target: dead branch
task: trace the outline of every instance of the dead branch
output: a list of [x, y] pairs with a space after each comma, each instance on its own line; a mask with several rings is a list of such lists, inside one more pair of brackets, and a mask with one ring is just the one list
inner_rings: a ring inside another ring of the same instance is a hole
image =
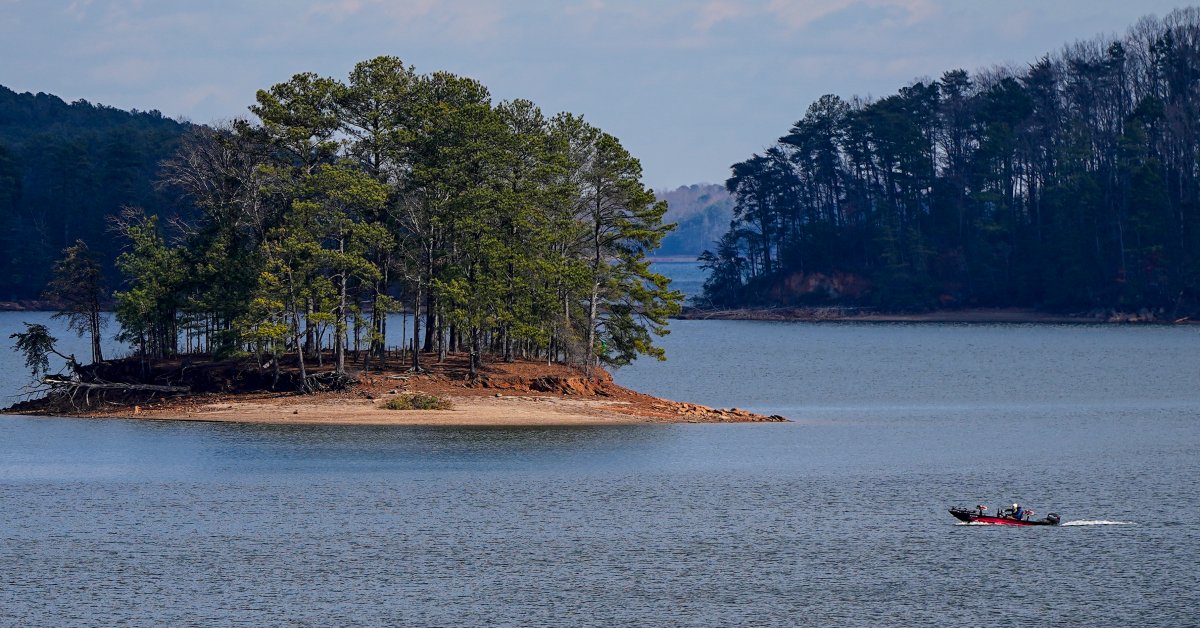
[[136, 384], [96, 381], [98, 382], [86, 382], [61, 376], [53, 375], [44, 377], [42, 383], [55, 388], [72, 388], [72, 394], [80, 389], [87, 390], [113, 390], [143, 392], [179, 393], [187, 393], [191, 391], [191, 386], [172, 386], [148, 384]]

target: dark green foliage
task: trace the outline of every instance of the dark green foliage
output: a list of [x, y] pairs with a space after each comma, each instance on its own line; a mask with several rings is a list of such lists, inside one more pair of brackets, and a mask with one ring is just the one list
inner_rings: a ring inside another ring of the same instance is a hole
[[84, 241], [79, 240], [72, 246], [64, 249], [62, 258], [54, 264], [53, 275], [44, 296], [58, 305], [59, 309], [53, 318], [66, 318], [69, 329], [81, 337], [89, 336], [91, 348], [91, 362], [96, 363], [102, 361], [101, 336], [104, 321], [101, 315], [102, 304], [107, 298], [107, 291], [100, 265]]
[[142, 356], [159, 358], [175, 355], [178, 349], [179, 308], [183, 298], [182, 289], [187, 283], [188, 272], [183, 263], [183, 250], [169, 246], [160, 229], [158, 217], [148, 216], [138, 210], [126, 210], [115, 224], [115, 230], [128, 241], [127, 250], [118, 257], [117, 266], [125, 280], [125, 289], [115, 293], [117, 319], [121, 326], [118, 338], [136, 347]]
[[[1060, 309], [1161, 308], [1168, 316], [1200, 311], [1200, 124], [1200, 10], [1186, 8], [1161, 19], [1142, 19], [1124, 39], [1083, 41], [1021, 69], [998, 68], [971, 75], [961, 69], [945, 73], [938, 81], [915, 83], [884, 99], [869, 101], [822, 96], [772, 149], [734, 165], [726, 187], [735, 195], [734, 221], [727, 235], [701, 258], [710, 272], [704, 300], [717, 306], [830, 300], [896, 309], [974, 306], [1022, 306]], [[837, 294], [848, 277], [872, 289]]]
[[73, 356], [64, 356], [55, 349], [57, 339], [51, 336], [46, 326], [39, 324], [24, 323], [27, 331], [11, 334], [9, 338], [17, 340], [13, 348], [24, 355], [26, 367], [30, 369], [32, 376], [35, 380], [49, 371], [49, 356], [53, 354], [67, 360], [69, 365], [75, 366], [76, 364]]
[[[257, 93], [258, 125], [241, 120], [224, 129], [194, 129], [163, 168], [163, 185], [178, 191], [198, 209], [195, 218], [167, 223], [136, 210], [125, 211], [115, 225], [126, 246], [117, 263], [125, 283], [115, 295], [122, 336], [151, 358], [189, 352], [251, 353], [277, 372], [283, 358], [297, 365], [302, 389], [311, 389], [310, 366], [332, 356], [334, 374], [341, 379], [353, 359], [366, 368], [385, 360], [386, 314], [408, 304], [419, 348], [442, 359], [449, 352], [470, 353], [470, 375], [477, 375], [486, 355], [568, 361], [586, 366], [626, 364], [640, 354], [663, 358], [652, 337], [665, 334], [666, 317], [678, 310], [679, 297], [645, 260], [672, 227], [662, 221], [666, 208], [641, 182], [641, 166], [615, 138], [566, 113], [549, 120], [528, 100], [493, 103], [485, 86], [445, 72], [421, 76], [395, 58], [382, 57], [358, 64], [347, 83], [306, 73]], [[411, 352], [413, 369], [421, 369], [421, 351]]]
[[90, 240], [92, 253], [107, 272], [111, 272], [120, 246], [118, 239], [106, 230], [107, 220], [125, 206], [140, 206], [151, 214], [189, 213], [186, 205], [175, 204], [172, 196], [155, 189], [159, 163], [175, 151], [180, 136], [189, 126], [164, 117], [159, 112], [128, 112], [80, 101], [70, 104], [48, 94], [18, 94], [0, 85], [0, 300], [36, 299], [50, 279], [51, 268], [60, 251], [82, 238]]

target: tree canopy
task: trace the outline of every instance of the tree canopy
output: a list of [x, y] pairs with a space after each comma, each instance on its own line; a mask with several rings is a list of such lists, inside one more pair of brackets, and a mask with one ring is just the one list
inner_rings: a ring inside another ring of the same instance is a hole
[[115, 258], [120, 250], [120, 241], [106, 230], [108, 218], [118, 214], [123, 206], [139, 206], [152, 215], [190, 215], [192, 209], [168, 191], [154, 187], [160, 162], [175, 153], [180, 137], [191, 125], [164, 117], [158, 112], [124, 111], [80, 100], [69, 104], [50, 94], [19, 94], [0, 86], [0, 300], [36, 299], [52, 277], [53, 264], [60, 252], [82, 238], [88, 241], [92, 253], [106, 274], [113, 276]]
[[345, 82], [304, 72], [258, 93], [252, 111], [259, 121], [237, 120], [223, 129], [191, 128], [176, 155], [164, 164], [162, 181], [197, 209], [195, 218], [166, 223], [148, 212], [128, 210], [113, 224], [126, 243], [117, 265], [126, 281], [115, 297], [123, 336], [149, 357], [183, 352], [254, 353], [266, 360], [294, 359], [302, 371], [330, 351], [336, 373], [346, 370], [348, 347], [360, 348], [363, 366], [386, 359], [387, 314], [406, 308], [412, 315], [412, 368], [421, 369], [421, 353], [469, 352], [473, 372], [487, 354], [569, 361], [588, 366], [625, 364], [640, 354], [662, 357], [651, 336], [665, 333], [666, 317], [677, 311], [680, 297], [644, 260], [672, 227], [662, 221], [666, 209], [641, 182], [641, 165], [616, 139], [569, 113], [547, 117], [529, 100], [493, 102], [487, 88], [475, 80], [443, 72], [422, 75], [392, 56], [358, 63]]
[[858, 303], [894, 309], [922, 309], [949, 306], [1027, 306], [1054, 309], [1101, 308], [1154, 308], [1183, 313], [1200, 307], [1200, 9], [1184, 9], [1162, 18], [1144, 18], [1123, 37], [1078, 42], [1023, 67], [948, 71], [936, 80], [920, 80], [879, 100], [822, 96], [771, 148], [734, 165], [726, 187], [735, 197], [735, 215], [728, 232], [702, 258], [710, 272], [703, 299], [718, 306], [781, 303]]

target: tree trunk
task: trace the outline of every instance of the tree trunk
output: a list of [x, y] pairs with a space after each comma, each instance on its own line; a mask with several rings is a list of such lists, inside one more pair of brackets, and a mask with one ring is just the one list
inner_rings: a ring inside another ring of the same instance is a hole
[[595, 350], [596, 330], [596, 322], [598, 315], [598, 300], [599, 284], [597, 281], [593, 286], [589, 304], [589, 318], [588, 335], [586, 353], [587, 359], [585, 368], [585, 372], [589, 377], [592, 375], [595, 363], [597, 358]]
[[428, 353], [434, 352], [434, 334], [437, 326], [434, 300], [431, 289], [427, 291], [425, 304], [426, 308], [425, 335], [422, 351]]
[[601, 232], [600, 219], [597, 215], [593, 236], [594, 256], [592, 266], [592, 288], [589, 300], [588, 326], [585, 372], [588, 377], [592, 375], [596, 359], [595, 346], [600, 284], [599, 269], [602, 263], [602, 257], [600, 236]]
[[[347, 286], [347, 270], [343, 269], [338, 276], [338, 296], [339, 300], [335, 317], [335, 345], [334, 349], [335, 359], [335, 374], [340, 375], [345, 375], [345, 347], [347, 339], [346, 320]], [[343, 236], [338, 243], [340, 256], [345, 254], [345, 239]]]
[[471, 337], [470, 356], [470, 378], [473, 380], [477, 379], [480, 365], [480, 331], [478, 327], [472, 327], [470, 333]]
[[101, 345], [101, 337], [100, 320], [99, 303], [93, 305], [89, 314], [89, 320], [91, 337], [92, 355], [92, 363], [98, 363], [103, 361]]
[[447, 340], [447, 331], [444, 326], [444, 322], [440, 314], [435, 316], [436, 330], [436, 344], [438, 356], [438, 363], [442, 363], [446, 360]]
[[320, 352], [320, 347], [316, 345], [316, 335], [315, 330], [311, 322], [311, 316], [314, 310], [313, 302], [309, 299], [305, 299], [305, 308], [304, 337], [303, 350], [312, 355], [314, 350]]
[[421, 370], [418, 342], [421, 330], [421, 292], [419, 282], [414, 292], [413, 305], [413, 321], [411, 345], [412, 353], [411, 370], [418, 372]]
[[41, 380], [48, 385], [58, 387], [68, 387], [104, 390], [116, 390], [150, 392], [185, 393], [192, 391], [190, 386], [177, 386], [129, 383], [94, 382], [85, 382], [60, 376], [50, 375]]
[[[301, 393], [307, 393], [308, 389], [308, 373], [305, 369], [304, 360], [304, 343], [300, 342], [300, 339], [296, 339], [296, 362], [300, 367], [300, 389]], [[299, 315], [293, 315], [293, 321], [295, 322], [296, 328], [300, 328], [300, 319]]]
[[335, 361], [335, 374], [344, 375], [345, 369], [346, 321], [346, 278], [343, 273], [339, 279], [339, 302], [335, 319], [334, 349]]
[[387, 319], [388, 313], [385, 309], [379, 317], [379, 324], [376, 333], [376, 338], [378, 342], [378, 354], [377, 358], [379, 362], [380, 368], [386, 368], [386, 347]]
[[[300, 377], [300, 392], [308, 392], [307, 375], [306, 371], [305, 358], [304, 343], [300, 342], [299, 336], [300, 328], [300, 318], [299, 308], [293, 296], [291, 310], [293, 322], [293, 328], [295, 347], [298, 360], [298, 366]], [[289, 280], [289, 290], [294, 296], [295, 290], [294, 279], [289, 272], [288, 278]]]

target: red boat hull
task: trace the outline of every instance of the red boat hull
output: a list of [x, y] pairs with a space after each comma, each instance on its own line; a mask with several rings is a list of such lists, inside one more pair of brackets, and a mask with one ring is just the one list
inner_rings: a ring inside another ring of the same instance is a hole
[[1035, 520], [1023, 519], [1018, 520], [1013, 518], [984, 515], [979, 514], [978, 511], [958, 508], [952, 508], [948, 511], [956, 518], [963, 522], [993, 525], [1028, 526], [1057, 525], [1059, 521], [1058, 515], [1052, 513], [1044, 519]]

